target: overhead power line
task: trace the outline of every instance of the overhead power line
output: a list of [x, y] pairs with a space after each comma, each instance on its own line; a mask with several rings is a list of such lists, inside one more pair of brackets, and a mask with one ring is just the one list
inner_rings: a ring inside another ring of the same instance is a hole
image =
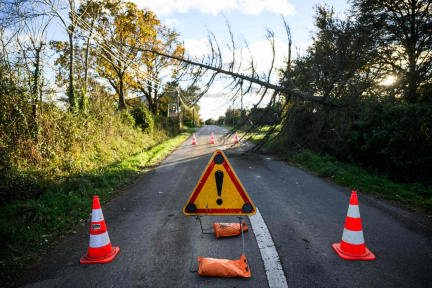
[[[144, 74], [144, 72], [140, 71], [138, 66], [134, 63], [132, 61], [128, 63], [128, 59], [126, 59], [116, 52], [112, 50], [116, 47], [112, 46], [110, 48], [109, 44], [99, 42], [95, 37], [94, 39], [100, 46], [104, 50], [116, 60], [123, 65], [126, 70], [130, 68], [131, 69], [138, 74], [143, 77], [144, 81], [152, 81], [161, 87], [164, 85], [157, 79], [152, 79]], [[78, 25], [74, 26], [82, 31], [85, 36], [91, 40], [90, 35], [89, 29], [91, 29], [89, 23], [85, 21], [74, 12], [76, 11], [72, 11], [71, 15], [83, 26]], [[48, 15], [55, 18], [56, 22], [66, 29], [69, 33], [73, 33], [65, 24], [60, 22], [56, 17], [48, 12], [35, 1], [30, 0], [41, 9]], [[73, 25], [73, 23], [48, 2], [44, 0], [42, 1], [51, 8], [59, 17]], [[104, 54], [100, 55], [118, 69], [123, 69], [115, 64], [112, 60], [107, 58]], [[99, 36], [101, 34], [96, 30], [94, 31], [99, 34], [94, 36]], [[103, 40], [106, 41], [104, 36], [102, 36]], [[147, 84], [146, 86], [154, 87]], [[172, 90], [168, 92], [176, 92]], [[81, 38], [78, 34], [77, 36]], [[87, 31], [88, 35], [86, 35]]]

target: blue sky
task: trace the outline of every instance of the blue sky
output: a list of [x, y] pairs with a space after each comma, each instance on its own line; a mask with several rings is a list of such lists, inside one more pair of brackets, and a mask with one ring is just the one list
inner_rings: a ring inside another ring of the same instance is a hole
[[[282, 13], [292, 29], [293, 43], [300, 43], [307, 42], [310, 38], [309, 30], [313, 30], [313, 24], [314, 6], [324, 2], [334, 7], [336, 11], [341, 13], [347, 10], [349, 7], [346, 0], [316, 1], [317, 0], [285, 0], [277, 1], [267, 0], [249, 1], [252, 2], [282, 2], [291, 4], [292, 9], [282, 9], [279, 11], [271, 11], [264, 9], [256, 9], [255, 14], [247, 14], [248, 12], [241, 9], [225, 8], [223, 3], [219, 6], [213, 3], [214, 8], [213, 12], [203, 12], [199, 7], [195, 8], [190, 8], [186, 11], [181, 12], [177, 10], [173, 10], [169, 12], [159, 8], [156, 3], [166, 2], [167, 6], [171, 2], [178, 3], [197, 2], [185, 0], [176, 1], [172, 0], [165, 1], [155, 0], [133, 0], [141, 7], [148, 6], [150, 10], [155, 11], [164, 24], [177, 29], [180, 33], [182, 39], [197, 39], [202, 37], [206, 37], [205, 25], [219, 38], [224, 39], [228, 38], [227, 29], [223, 15], [227, 17], [231, 24], [234, 33], [242, 33], [250, 43], [251, 42], [264, 39], [265, 31], [265, 27], [270, 28], [275, 32], [277, 37], [285, 38], [285, 33], [281, 18]], [[201, 2], [218, 2], [216, 1], [198, 1]], [[232, 0], [230, 2], [246, 2]]]
[[[291, 29], [293, 45], [303, 52], [311, 42], [311, 33], [314, 29], [314, 22], [315, 6], [324, 3], [335, 8], [336, 13], [340, 15], [346, 12], [350, 6], [346, 0], [329, 0], [325, 1], [311, 0], [221, 0], [214, 1], [203, 0], [128, 0], [135, 3], [141, 8], [147, 7], [156, 14], [163, 24], [175, 29], [180, 33], [180, 41], [184, 42], [186, 48], [191, 55], [200, 57], [207, 52], [207, 29], [213, 33], [221, 46], [223, 55], [227, 56], [226, 63], [231, 55], [226, 45], [230, 39], [224, 16], [228, 19], [235, 37], [243, 35], [249, 44], [255, 61], [258, 65], [258, 70], [267, 71], [273, 56], [269, 44], [265, 37], [267, 27], [275, 32], [276, 52], [275, 67], [283, 65], [284, 56], [287, 52], [288, 42], [281, 15], [284, 16]], [[224, 114], [228, 107], [233, 104], [229, 96], [229, 91], [223, 89], [227, 83], [222, 81], [216, 81], [209, 91], [208, 96], [201, 99], [198, 103], [201, 107], [200, 116], [205, 120], [211, 118], [215, 119]], [[62, 39], [66, 40], [64, 29], [57, 25], [53, 25], [52, 38], [58, 40]], [[247, 95], [243, 101], [246, 108], [257, 102], [257, 95]], [[234, 108], [240, 108], [240, 100], [234, 102]], [[249, 59], [247, 52], [243, 51], [246, 56], [243, 63]], [[278, 78], [274, 77], [270, 79], [276, 84]]]
[[[163, 24], [176, 29], [180, 34], [180, 38], [192, 55], [200, 56], [206, 52], [206, 45], [207, 29], [213, 32], [224, 49], [229, 40], [229, 36], [224, 16], [230, 21], [234, 35], [242, 34], [250, 44], [259, 68], [265, 70], [271, 60], [270, 46], [265, 39], [266, 32], [265, 28], [269, 28], [275, 32], [276, 42], [279, 48], [276, 64], [282, 64], [284, 50], [288, 42], [281, 16], [282, 13], [291, 29], [293, 45], [303, 50], [310, 44], [311, 38], [310, 31], [314, 29], [314, 22], [315, 6], [324, 2], [330, 6], [334, 6], [336, 13], [342, 14], [350, 8], [346, 0], [331, 0], [327, 1], [307, 0], [223, 0], [215, 1], [190, 0], [132, 0], [141, 8], [146, 7], [155, 12]], [[224, 113], [232, 101], [212, 97], [200, 100], [201, 114], [202, 119], [217, 118]], [[210, 91], [209, 96], [220, 94], [225, 83], [215, 83]], [[245, 101], [245, 106], [251, 105], [256, 100], [251, 96]], [[239, 109], [240, 100], [233, 105]]]

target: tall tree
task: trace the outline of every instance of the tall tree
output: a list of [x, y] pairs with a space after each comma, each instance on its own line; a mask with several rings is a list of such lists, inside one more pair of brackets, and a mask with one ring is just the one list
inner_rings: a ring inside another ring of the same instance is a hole
[[100, 55], [97, 59], [95, 69], [99, 75], [108, 81], [118, 97], [119, 109], [121, 110], [126, 109], [126, 96], [130, 92], [132, 87], [136, 87], [136, 82], [135, 77], [139, 70], [140, 51], [135, 48], [143, 48], [151, 39], [155, 38], [157, 33], [156, 26], [159, 22], [154, 13], [145, 9], [138, 9], [136, 5], [130, 2], [126, 2], [110, 0], [104, 2], [104, 8], [108, 12], [101, 17], [98, 31], [102, 36], [104, 44], [98, 47], [96, 53]]
[[[56, 16], [58, 20], [62, 23], [62, 25], [65, 29], [68, 36], [69, 52], [69, 69], [68, 73], [69, 79], [67, 91], [67, 95], [69, 104], [70, 111], [76, 111], [77, 105], [75, 90], [75, 39], [78, 20], [77, 17], [75, 17], [77, 9], [77, 5], [75, 0], [67, 0], [65, 5], [61, 0], [47, 0], [39, 1], [27, 0], [23, 1], [34, 3], [34, 6], [37, 7], [47, 14]], [[65, 11], [68, 16], [66, 16], [62, 13]]]
[[[164, 78], [168, 77], [176, 73], [173, 68], [180, 62], [173, 59], [160, 56], [160, 55], [148, 52], [144, 52], [141, 56], [141, 63], [144, 67], [145, 74], [141, 72], [136, 74], [137, 78], [137, 85], [136, 90], [144, 95], [148, 103], [150, 111], [156, 116], [158, 112], [158, 105], [160, 100], [166, 93]], [[179, 35], [173, 30], [169, 29], [165, 26], [161, 25], [159, 21], [154, 22], [154, 28], [157, 32], [156, 36], [149, 39], [149, 41], [145, 43], [144, 49], [156, 51], [167, 54], [178, 56], [182, 55], [185, 51], [181, 44], [179, 43], [177, 38]], [[170, 67], [174, 70], [169, 71]]]
[[75, 79], [74, 92], [75, 101], [82, 110], [86, 106], [88, 86], [90, 80], [94, 83], [94, 79], [89, 79], [90, 67], [92, 56], [92, 48], [91, 44], [94, 39], [99, 17], [102, 15], [102, 3], [92, 0], [80, 1], [77, 11], [70, 11], [71, 17], [75, 20], [76, 28], [76, 36], [74, 40], [73, 52], [69, 42], [61, 41], [51, 41], [49, 46], [59, 55], [54, 64], [58, 66], [57, 74], [58, 86], [66, 85], [70, 86], [70, 76], [68, 76], [68, 70], [70, 73], [70, 64], [72, 53], [74, 58], [74, 81]]
[[70, 50], [69, 69], [69, 82], [68, 89], [67, 93], [71, 110], [75, 110], [77, 105], [76, 101], [75, 88], [75, 81], [74, 77], [75, 69], [75, 56], [74, 37], [76, 32], [77, 20], [76, 18], [72, 16], [76, 9], [76, 5], [75, 0], [68, 0], [69, 8], [70, 25], [68, 27], [67, 32], [69, 39]]
[[[316, 5], [316, 10], [315, 21], [316, 33], [312, 40], [312, 45], [308, 47], [304, 56], [299, 56], [294, 62], [293, 67], [292, 78], [281, 82], [288, 87], [288, 82], [296, 88], [302, 91], [317, 95], [321, 95], [323, 100], [330, 99], [341, 104], [344, 102], [354, 102], [364, 91], [372, 86], [375, 75], [372, 71], [368, 64], [372, 61], [374, 56], [372, 52], [373, 46], [373, 40], [362, 25], [353, 21], [337, 19], [333, 8], [325, 5]], [[280, 77], [284, 78], [285, 74]]]
[[85, 0], [80, 3], [80, 6], [76, 15], [80, 20], [78, 24], [81, 30], [88, 32], [86, 33], [81, 33], [84, 37], [85, 41], [84, 60], [84, 82], [83, 86], [84, 94], [87, 90], [88, 81], [89, 65], [89, 58], [91, 50], [91, 45], [92, 39], [95, 35], [95, 31], [99, 19], [103, 13], [102, 9], [103, 7], [101, 3], [91, 0]]
[[[5, 66], [9, 66], [11, 74], [23, 89], [26, 93], [27, 102], [31, 108], [31, 113], [25, 122], [29, 124], [28, 129], [32, 138], [36, 141], [39, 132], [38, 109], [42, 112], [42, 89], [44, 85], [44, 81], [43, 68], [46, 57], [46, 50], [45, 48], [48, 28], [52, 17], [41, 15], [39, 8], [24, 1], [12, 1], [4, 4], [8, 10], [3, 13], [0, 22], [0, 29], [3, 32], [7, 31], [6, 35], [2, 33], [1, 39], [3, 56], [9, 57], [7, 59], [3, 58]], [[8, 18], [8, 22], [3, 21]]]
[[352, 0], [353, 6], [353, 14], [358, 21], [367, 25], [368, 32], [376, 35], [376, 53], [379, 58], [380, 69], [384, 69], [389, 74], [395, 75], [398, 79], [398, 85], [401, 91], [403, 100], [409, 103], [414, 103], [428, 101], [432, 101], [432, 86], [431, 82], [432, 72], [432, 0]]
[[[373, 47], [374, 42], [362, 25], [349, 19], [343, 20], [336, 16], [333, 8], [326, 5], [316, 5], [315, 23], [316, 31], [312, 39], [313, 41], [304, 54], [293, 61], [291, 77], [287, 78], [283, 73], [281, 77], [281, 83], [307, 93], [321, 95], [323, 100], [329, 100], [340, 105], [336, 108], [298, 99], [282, 102], [286, 105], [282, 118], [284, 118], [281, 134], [287, 135], [287, 139], [297, 146], [320, 151], [340, 137], [348, 127], [352, 116], [351, 111], [359, 99], [373, 96], [378, 71], [373, 69], [370, 64], [374, 59]], [[265, 116], [271, 111], [267, 106]]]

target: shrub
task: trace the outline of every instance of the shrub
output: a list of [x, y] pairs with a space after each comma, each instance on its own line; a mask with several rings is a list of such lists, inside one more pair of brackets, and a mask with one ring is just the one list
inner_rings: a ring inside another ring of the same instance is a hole
[[358, 163], [376, 168], [380, 172], [392, 178], [407, 182], [414, 182], [424, 180], [431, 177], [432, 173], [432, 105], [426, 104], [397, 105], [386, 103], [366, 103], [358, 108], [357, 116], [344, 136], [348, 156]]
[[136, 123], [135, 117], [130, 113], [126, 110], [123, 110], [118, 113], [118, 114], [121, 118], [122, 122], [126, 125], [132, 127], [139, 124]]
[[142, 104], [133, 108], [132, 112], [133, 118], [134, 116], [136, 126], [140, 127], [144, 132], [149, 133], [153, 133], [154, 127], [154, 118], [153, 114], [149, 111], [145, 103], [142, 103]]
[[157, 115], [155, 118], [155, 125], [158, 129], [162, 129], [168, 133], [168, 135], [172, 137], [177, 135], [181, 132], [180, 131], [178, 123], [178, 118], [172, 117], [166, 117], [162, 115]]
[[155, 125], [162, 129], [166, 130], [167, 129], [171, 126], [172, 123], [170, 123], [170, 118], [168, 118], [160, 114], [156, 116], [155, 117], [154, 121]]
[[307, 149], [322, 155], [331, 155], [337, 157], [340, 161], [357, 163], [373, 172], [389, 178], [400, 183], [412, 183], [419, 182], [426, 186], [432, 185], [432, 103], [409, 104], [391, 103], [381, 99], [370, 98], [361, 100], [351, 105], [338, 108], [331, 108], [309, 103], [301, 103], [291, 109], [288, 121], [284, 124], [278, 139], [285, 150], [290, 150], [284, 154], [300, 150]]

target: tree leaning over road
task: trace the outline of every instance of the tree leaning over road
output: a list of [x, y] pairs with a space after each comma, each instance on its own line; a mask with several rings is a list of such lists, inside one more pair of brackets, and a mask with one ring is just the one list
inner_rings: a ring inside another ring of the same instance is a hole
[[[198, 71], [209, 74], [208, 86], [212, 84], [215, 78], [224, 75], [233, 79], [229, 86], [235, 97], [239, 97], [255, 89], [261, 98], [254, 104], [259, 105], [267, 95], [269, 100], [266, 111], [279, 107], [280, 129], [274, 124], [255, 148], [259, 148], [271, 139], [281, 142], [276, 146], [282, 149], [307, 149], [335, 156], [344, 161], [351, 161], [373, 167], [387, 177], [401, 181], [420, 181], [426, 185], [432, 169], [431, 128], [432, 123], [431, 56], [432, 31], [431, 27], [432, 11], [431, 1], [406, 1], [398, 7], [394, 7], [401, 1], [377, 1], [370, 10], [366, 9], [372, 1], [360, 0], [354, 2], [361, 11], [353, 17], [343, 18], [335, 14], [333, 8], [325, 5], [316, 6], [316, 31], [313, 35], [313, 43], [303, 55], [299, 55], [291, 62], [277, 69], [273, 66], [275, 55], [275, 37], [272, 31], [267, 30], [267, 38], [273, 53], [270, 69], [265, 73], [257, 70], [253, 57], [247, 61], [236, 59], [236, 50], [242, 51], [230, 31], [231, 42], [228, 46], [233, 53], [231, 58], [224, 62], [220, 46], [213, 35], [209, 33], [210, 52], [200, 61], [194, 58], [171, 55], [157, 51], [145, 50], [162, 56], [181, 61], [191, 72]], [[272, 83], [271, 75], [275, 69], [279, 74], [279, 84]], [[376, 12], [382, 26], [370, 26]], [[396, 82], [384, 82], [395, 75]], [[412, 147], [429, 147], [426, 149], [412, 149]], [[286, 25], [289, 40], [291, 31]], [[286, 55], [285, 60], [292, 59], [291, 55]], [[255, 131], [254, 125], [247, 130]], [[248, 124], [244, 120], [240, 125]], [[248, 48], [246, 40], [243, 44]]]

